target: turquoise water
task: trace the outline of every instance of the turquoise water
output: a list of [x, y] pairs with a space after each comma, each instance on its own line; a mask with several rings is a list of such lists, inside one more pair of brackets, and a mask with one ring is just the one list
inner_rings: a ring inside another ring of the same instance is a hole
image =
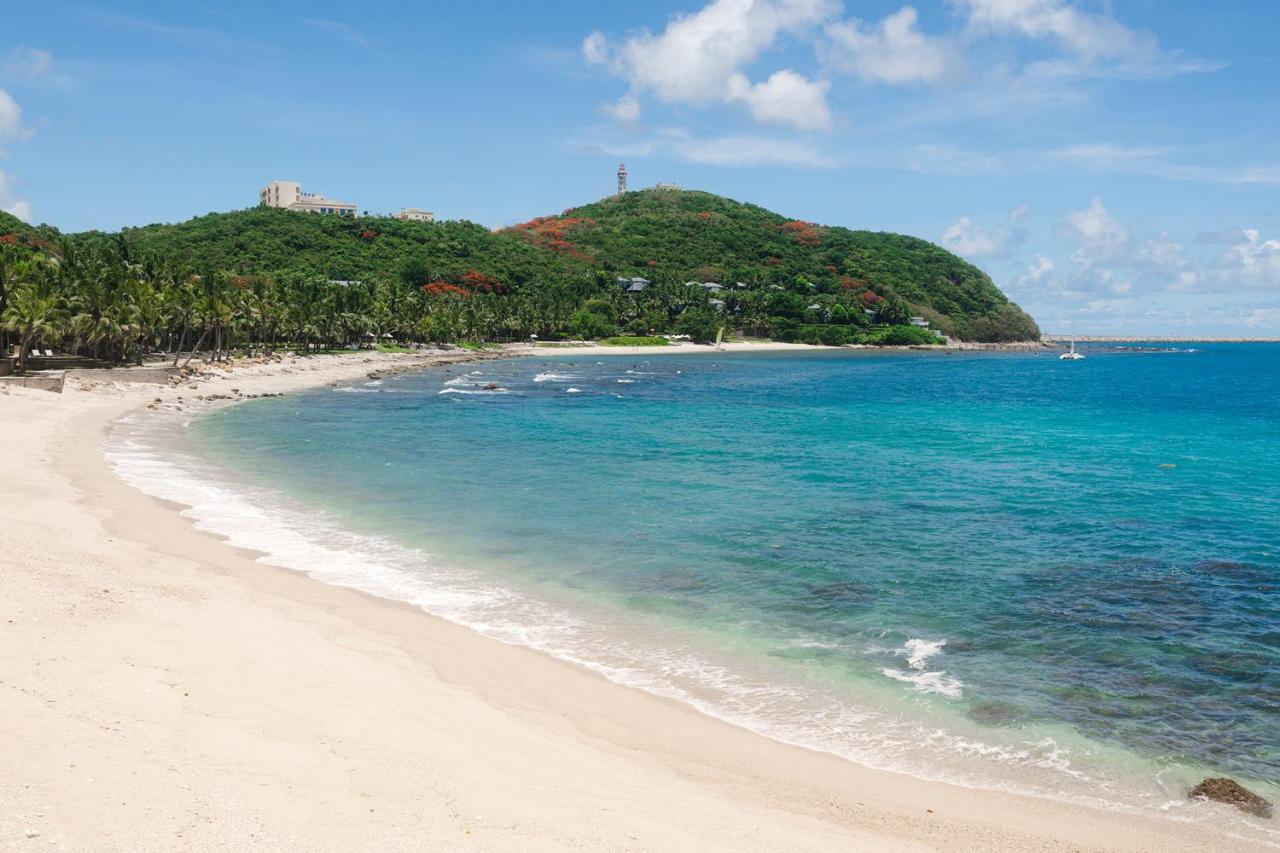
[[[196, 420], [190, 428], [206, 477], [234, 478], [315, 527], [308, 535], [331, 546], [330, 579], [411, 600], [508, 641], [528, 643], [774, 736], [926, 776], [1112, 802], [1180, 809], [1183, 786], [1210, 772], [1232, 774], [1274, 795], [1280, 772], [1280, 347], [1264, 345], [1093, 348], [1084, 362], [1064, 363], [1052, 355], [801, 353], [530, 359], [482, 363], [235, 406]], [[248, 511], [223, 523], [242, 531], [269, 514]], [[280, 546], [283, 563], [321, 559]]]

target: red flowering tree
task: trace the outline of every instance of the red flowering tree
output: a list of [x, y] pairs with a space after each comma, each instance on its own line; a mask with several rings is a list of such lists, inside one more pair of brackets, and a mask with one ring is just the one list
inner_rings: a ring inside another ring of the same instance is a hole
[[468, 297], [472, 295], [471, 291], [443, 281], [433, 281], [422, 286], [422, 291], [427, 294], [433, 296], [443, 296], [452, 295], [464, 297]]
[[821, 244], [821, 229], [812, 223], [797, 220], [784, 223], [778, 227], [802, 245], [811, 247]]
[[596, 258], [582, 251], [569, 239], [572, 231], [596, 224], [593, 219], [568, 216], [572, 209], [568, 209], [562, 217], [555, 216], [539, 217], [511, 227], [507, 231], [513, 232], [534, 244], [564, 255], [592, 264], [596, 263]]
[[460, 277], [459, 285], [473, 292], [498, 292], [502, 290], [502, 285], [497, 278], [470, 269]]

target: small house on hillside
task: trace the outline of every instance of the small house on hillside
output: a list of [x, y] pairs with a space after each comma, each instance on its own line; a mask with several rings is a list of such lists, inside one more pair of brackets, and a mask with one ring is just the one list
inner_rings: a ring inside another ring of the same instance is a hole
[[639, 293], [646, 289], [650, 284], [649, 280], [639, 277], [630, 278], [618, 277], [617, 284], [622, 291], [628, 293]]

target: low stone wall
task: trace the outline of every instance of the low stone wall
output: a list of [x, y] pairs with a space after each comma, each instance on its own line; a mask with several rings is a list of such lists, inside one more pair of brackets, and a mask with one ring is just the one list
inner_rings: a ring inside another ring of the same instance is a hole
[[68, 378], [83, 381], [105, 381], [130, 383], [167, 384], [171, 378], [178, 374], [178, 368], [168, 367], [120, 367], [108, 369], [73, 369], [66, 371]]
[[49, 371], [16, 376], [6, 376], [0, 379], [0, 383], [5, 385], [30, 388], [58, 393], [63, 391], [66, 375], [66, 371]]

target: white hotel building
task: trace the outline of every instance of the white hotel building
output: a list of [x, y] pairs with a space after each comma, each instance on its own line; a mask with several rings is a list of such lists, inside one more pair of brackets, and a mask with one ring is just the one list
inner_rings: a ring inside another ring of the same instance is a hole
[[434, 213], [429, 211], [425, 211], [415, 208], [403, 208], [398, 213], [394, 214], [394, 218], [404, 221], [411, 221], [430, 222], [434, 220]]
[[353, 216], [357, 215], [357, 208], [355, 204], [330, 199], [322, 195], [302, 192], [300, 183], [295, 181], [273, 181], [260, 191], [260, 202], [261, 206], [280, 208], [304, 212]]

